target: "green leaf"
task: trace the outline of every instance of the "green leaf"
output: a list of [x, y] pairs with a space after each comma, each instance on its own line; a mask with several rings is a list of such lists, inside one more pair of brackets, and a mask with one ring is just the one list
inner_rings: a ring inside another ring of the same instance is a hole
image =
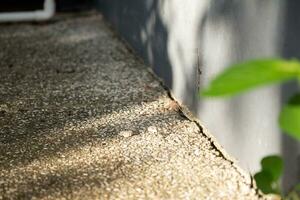
[[268, 194], [272, 193], [273, 194], [280, 194], [281, 188], [280, 190], [279, 179], [283, 172], [283, 161], [281, 157], [276, 155], [271, 155], [273, 156], [268, 156], [264, 157], [261, 161], [261, 167], [262, 167], [261, 171], [255, 174], [254, 177], [258, 187], [263, 193]]
[[258, 188], [265, 194], [275, 193], [272, 187], [273, 180], [272, 182], [272, 176], [269, 172], [265, 171], [262, 171], [257, 173], [254, 176], [254, 178], [256, 182]]
[[300, 76], [300, 64], [298, 61], [294, 60], [270, 59], [266, 59], [262, 60], [256, 60], [234, 65], [228, 68], [227, 68], [212, 81], [208, 88], [203, 91], [202, 95], [207, 96], [227, 96], [234, 95], [243, 91], [251, 89], [260, 86], [276, 82], [289, 80]]
[[283, 172], [283, 161], [281, 157], [276, 155], [271, 155], [273, 156], [268, 156], [263, 158], [261, 161], [262, 171], [267, 171], [272, 177], [272, 181], [276, 182], [277, 181], [278, 181], [281, 176]]
[[291, 98], [287, 105], [284, 106], [280, 114], [279, 121], [280, 126], [283, 131], [284, 131], [289, 135], [295, 138], [296, 139], [300, 140], [300, 94], [297, 94]]

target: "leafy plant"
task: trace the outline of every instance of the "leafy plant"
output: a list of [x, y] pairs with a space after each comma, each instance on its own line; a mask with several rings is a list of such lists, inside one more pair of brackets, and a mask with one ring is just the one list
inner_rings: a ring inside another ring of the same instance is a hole
[[269, 156], [265, 157], [261, 160], [261, 171], [255, 174], [254, 177], [257, 183], [258, 188], [260, 188], [263, 193], [268, 194], [268, 193], [279, 194], [281, 193], [279, 179], [283, 172], [283, 161], [281, 157], [274, 155], [273, 156]]
[[[233, 96], [252, 89], [263, 86], [276, 83], [281, 83], [290, 80], [297, 80], [300, 84], [300, 62], [296, 60], [272, 59], [262, 59], [260, 60], [254, 60], [234, 65], [229, 67], [219, 74], [201, 94], [204, 96], [217, 97], [227, 96], [228, 97]], [[267, 156], [261, 160], [261, 171], [254, 175], [258, 187], [264, 194], [281, 194], [281, 191], [279, 181], [283, 171], [283, 161], [281, 157], [274, 155], [272, 156]], [[294, 95], [282, 109], [279, 118], [279, 126], [283, 131], [295, 139], [300, 141], [300, 92]], [[295, 200], [300, 200], [300, 183], [286, 196], [286, 199]]]

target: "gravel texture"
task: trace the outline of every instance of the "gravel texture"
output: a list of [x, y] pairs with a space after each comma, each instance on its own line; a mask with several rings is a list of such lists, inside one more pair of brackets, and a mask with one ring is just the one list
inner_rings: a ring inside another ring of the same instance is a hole
[[183, 108], [174, 101], [153, 74], [149, 72], [144, 64], [131, 53], [106, 26], [100, 15], [94, 13], [76, 16], [61, 16], [48, 23], [20, 24], [0, 25], [0, 199], [258, 199], [257, 194], [249, 176], [237, 167], [225, 154], [198, 122], [192, 119]]

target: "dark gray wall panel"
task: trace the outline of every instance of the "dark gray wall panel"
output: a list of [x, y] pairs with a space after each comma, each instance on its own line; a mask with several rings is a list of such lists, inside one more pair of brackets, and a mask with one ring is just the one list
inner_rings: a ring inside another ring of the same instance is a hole
[[[136, 51], [146, 62], [152, 66], [154, 71], [165, 80], [165, 82], [171, 89], [172, 85], [172, 76], [170, 76], [172, 73], [170, 64], [167, 52], [167, 47], [168, 33], [161, 20], [158, 13], [158, 1], [152, 0], [124, 0], [120, 1], [116, 0], [98, 0], [98, 8], [102, 11], [105, 16], [114, 26], [120, 33], [132, 46]], [[141, 31], [146, 29], [146, 25], [150, 17], [154, 17], [154, 32], [148, 33], [144, 41], [142, 40]], [[151, 53], [151, 56], [148, 55]]]

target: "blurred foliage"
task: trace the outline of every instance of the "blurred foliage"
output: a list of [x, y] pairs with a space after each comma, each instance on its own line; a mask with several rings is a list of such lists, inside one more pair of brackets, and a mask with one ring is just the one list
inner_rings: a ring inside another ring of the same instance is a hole
[[[270, 59], [263, 59], [261, 60], [255, 60], [237, 64], [227, 68], [217, 76], [201, 94], [202, 96], [211, 97], [218, 97], [231, 96], [239, 94], [242, 92], [262, 86], [274, 83], [281, 83], [290, 80], [296, 79], [300, 82], [300, 62], [296, 60]], [[261, 160], [261, 171], [260, 171], [254, 175], [258, 188], [265, 194], [274, 194], [281, 195], [280, 180], [283, 173], [283, 161], [281, 157], [275, 155], [271, 156], [267, 156]], [[279, 126], [283, 131], [295, 139], [300, 141], [300, 93], [294, 95], [282, 109], [279, 118]], [[281, 198], [291, 200], [300, 200], [300, 184], [293, 188], [291, 192], [287, 196]]]
[[257, 173], [254, 176], [254, 180], [255, 178], [258, 187], [260, 188], [262, 192], [266, 194], [270, 193], [279, 194], [281, 193], [280, 188], [279, 180], [283, 172], [283, 161], [281, 157], [274, 155], [272, 156], [268, 156], [262, 159], [261, 162], [261, 171]]
[[283, 108], [280, 114], [279, 121], [280, 126], [282, 130], [289, 134], [291, 136], [300, 141], [300, 94], [297, 94], [293, 96], [289, 101]]
[[234, 65], [227, 68], [212, 81], [208, 87], [203, 91], [202, 95], [207, 96], [215, 97], [220, 96], [230, 96], [235, 95], [241, 92], [260, 86], [277, 82], [284, 81], [300, 77], [300, 62], [293, 60], [289, 61], [278, 59], [267, 59], [263, 60], [256, 60]]

